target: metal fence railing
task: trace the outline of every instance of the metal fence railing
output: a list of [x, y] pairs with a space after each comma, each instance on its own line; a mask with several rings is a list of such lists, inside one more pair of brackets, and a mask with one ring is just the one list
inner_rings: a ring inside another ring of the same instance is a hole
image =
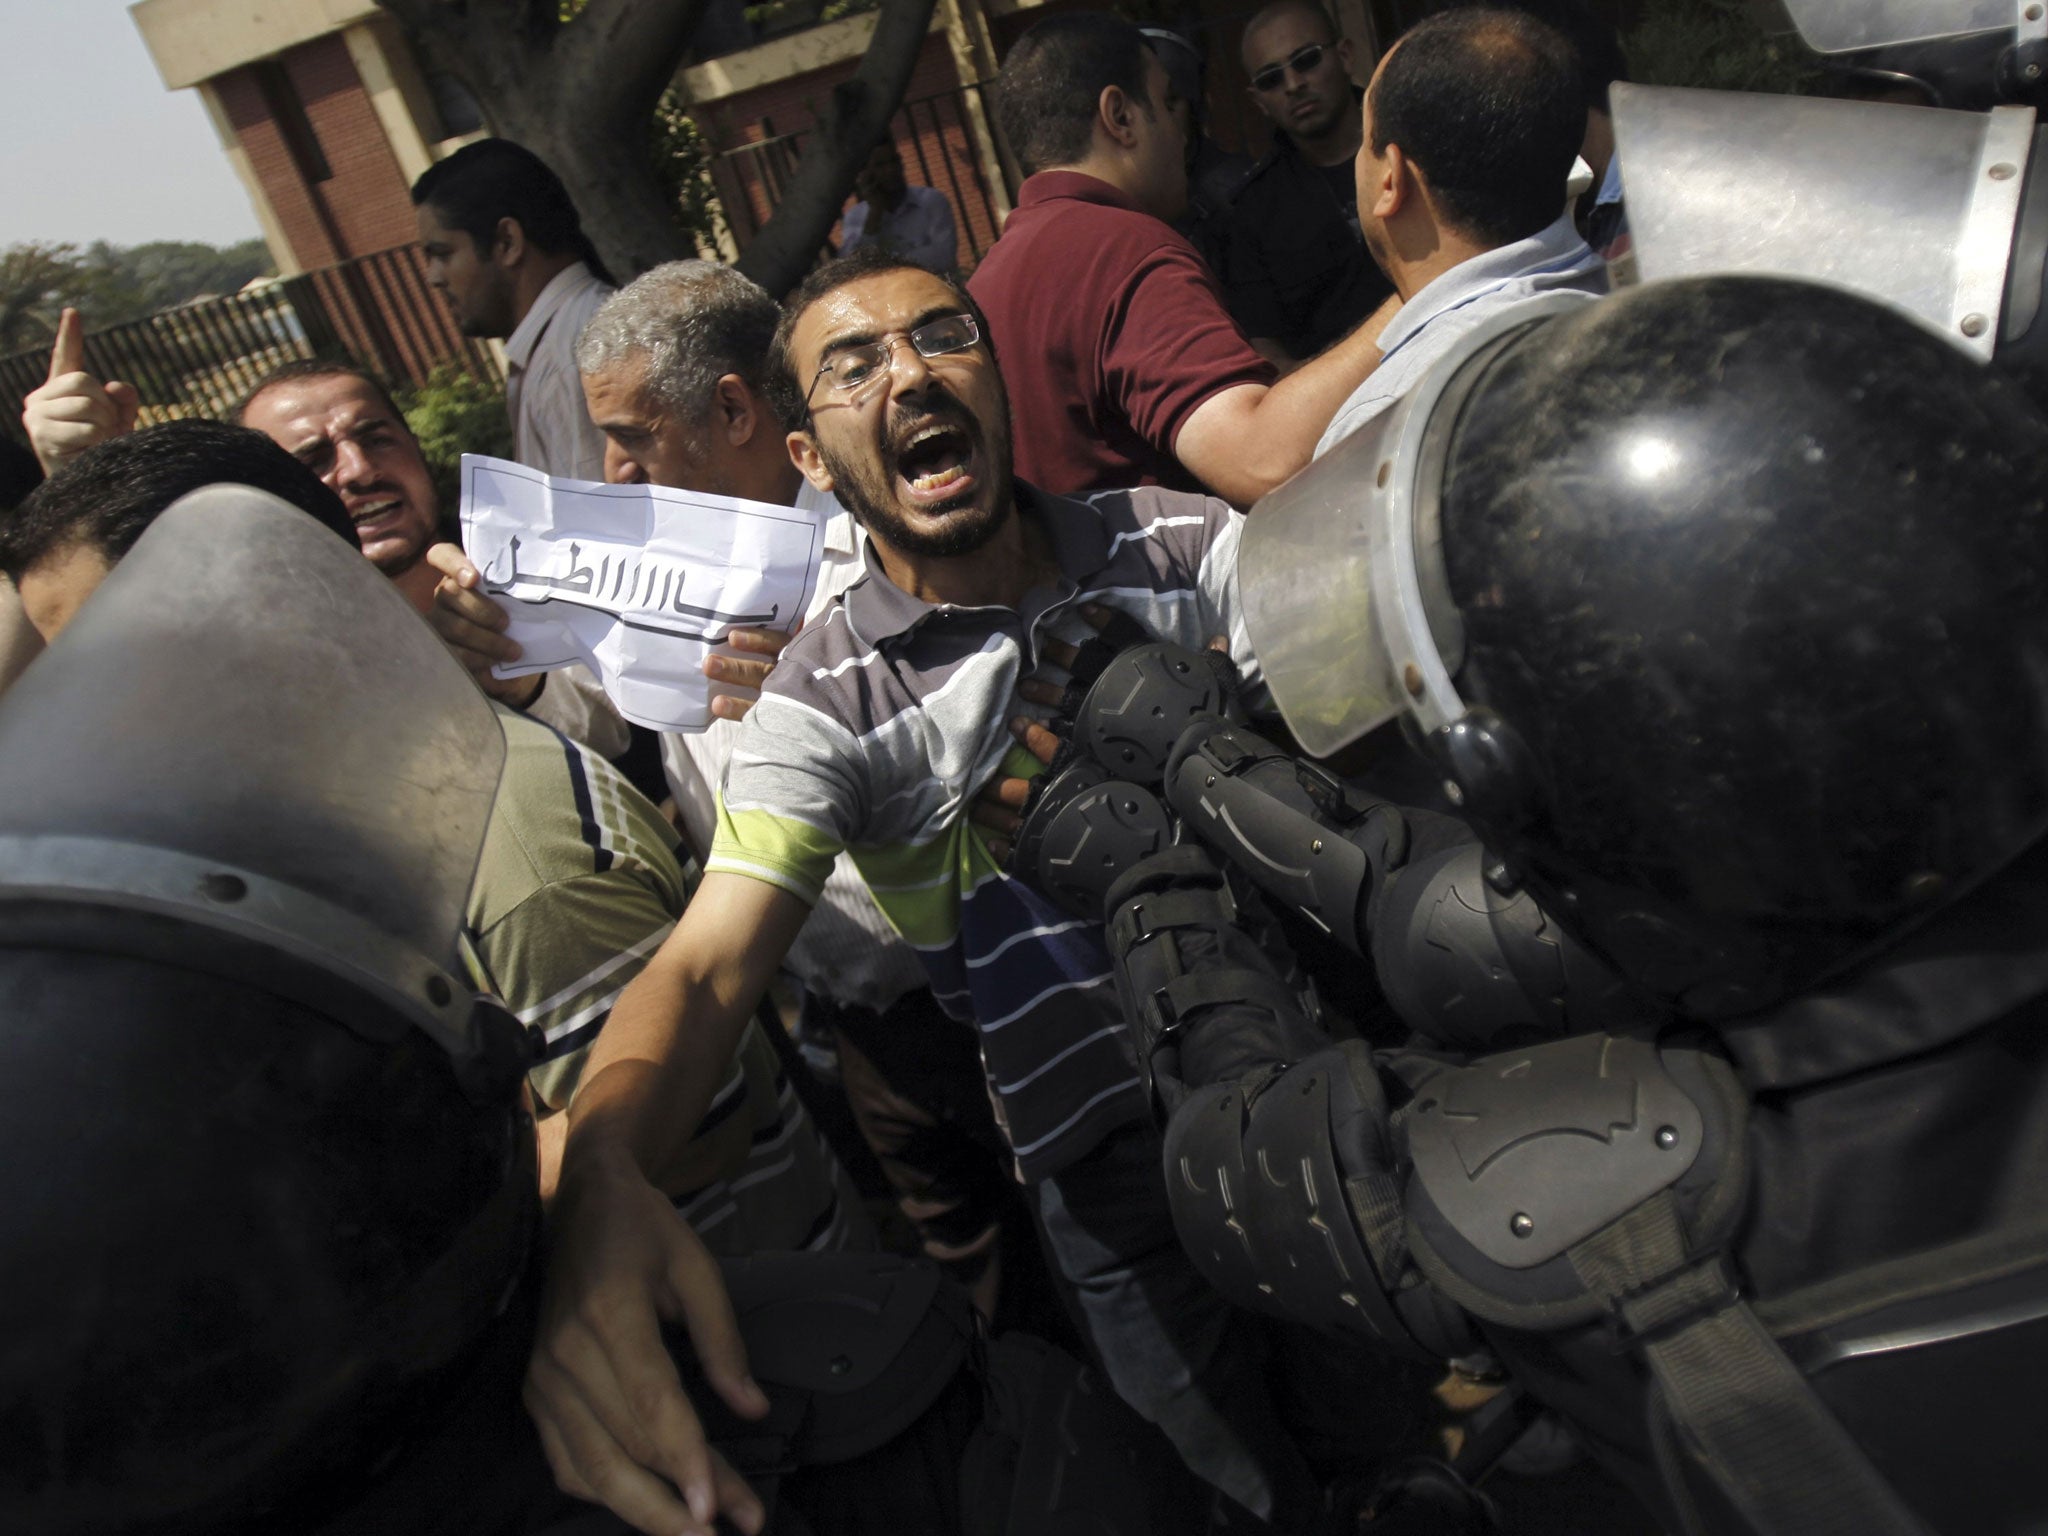
[[[221, 298], [200, 301], [86, 335], [86, 367], [101, 378], [122, 378], [137, 387], [143, 423], [185, 416], [224, 417], [262, 375], [285, 361], [316, 356], [347, 358], [395, 384], [423, 382], [437, 364], [448, 360], [481, 377], [497, 379], [492, 353], [460, 333], [444, 301], [426, 285], [424, 261], [416, 247], [400, 247]], [[40, 348], [0, 357], [0, 425], [21, 440], [18, 402], [48, 377], [48, 350]]]
[[[907, 180], [945, 192], [954, 209], [962, 271], [971, 271], [999, 232], [999, 212], [978, 147], [977, 112], [983, 123], [993, 123], [982, 82], [975, 82], [904, 103], [891, 122], [891, 135], [902, 154]], [[740, 246], [744, 247], [772, 215], [790, 181], [811, 128], [777, 134], [770, 119], [752, 125], [763, 136], [717, 153], [711, 172], [726, 217]]]

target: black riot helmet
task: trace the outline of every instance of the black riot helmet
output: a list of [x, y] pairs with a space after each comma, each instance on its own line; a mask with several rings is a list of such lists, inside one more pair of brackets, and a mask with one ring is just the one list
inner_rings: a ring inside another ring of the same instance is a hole
[[1897, 312], [1837, 290], [1772, 278], [1718, 277], [1650, 284], [1599, 302], [1543, 300], [1475, 331], [1413, 394], [1262, 503], [1250, 517], [1240, 569], [1251, 633], [1282, 711], [1310, 751], [1326, 751], [1402, 714], [1444, 772], [1445, 789], [1546, 904], [1641, 988], [1699, 1017], [1726, 1017], [1759, 1008], [1847, 964], [1997, 870], [2048, 828], [2048, 423], [2011, 381]]
[[367, 1475], [457, 1388], [524, 1270], [538, 1210], [531, 1123], [520, 1107], [524, 1030], [466, 985], [458, 935], [504, 752], [492, 710], [398, 595], [345, 541], [262, 491], [219, 485], [187, 497], [160, 517], [0, 704], [0, 1075], [11, 1087], [0, 1143], [13, 1190], [0, 1209], [0, 1529], [49, 1536], [305, 1530], [348, 1503]]

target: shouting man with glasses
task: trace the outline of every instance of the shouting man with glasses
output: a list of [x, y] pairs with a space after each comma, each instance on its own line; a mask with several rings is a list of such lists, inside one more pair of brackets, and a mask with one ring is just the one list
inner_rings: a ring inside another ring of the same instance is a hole
[[1231, 210], [1223, 244], [1222, 275], [1229, 306], [1255, 347], [1285, 369], [1316, 355], [1351, 331], [1389, 297], [1393, 287], [1375, 264], [1359, 229], [1353, 163], [1361, 144], [1361, 93], [1350, 76], [1351, 47], [1316, 0], [1275, 0], [1252, 17], [1243, 34], [1242, 55], [1254, 102], [1276, 127], [1275, 145], [1254, 170]]
[[1155, 488], [1103, 493], [1082, 504], [1012, 479], [1008, 400], [972, 300], [948, 282], [884, 252], [861, 252], [821, 268], [790, 297], [771, 358], [769, 390], [790, 426], [789, 451], [812, 485], [835, 496], [867, 528], [866, 575], [791, 641], [735, 741], [703, 884], [675, 931], [617, 1003], [574, 1103], [554, 1226], [550, 1298], [527, 1395], [564, 1486], [601, 1497], [645, 1531], [703, 1529], [716, 1506], [746, 1509], [709, 1453], [656, 1338], [656, 1317], [688, 1322], [714, 1385], [735, 1409], [758, 1409], [736, 1357], [725, 1300], [687, 1232], [651, 1193], [648, 1177], [701, 1112], [720, 1063], [816, 900], [836, 854], [849, 849], [883, 909], [919, 953], [948, 1012], [975, 1026], [999, 1117], [1069, 1295], [1119, 1392], [1168, 1434], [1194, 1469], [1284, 1530], [1306, 1523], [1315, 1485], [1265, 1391], [1258, 1321], [1221, 1305], [1176, 1245], [1160, 1173], [1162, 1151], [1122, 1031], [1101, 925], [1072, 919], [1007, 874], [970, 804], [991, 778], [1038, 773], [1051, 748], [1045, 727], [1011, 718], [1019, 682], [1038, 667], [1066, 668], [1111, 609], [1191, 648], [1221, 634], [1257, 689], [1237, 610], [1235, 564], [1241, 518], [1218, 500]]

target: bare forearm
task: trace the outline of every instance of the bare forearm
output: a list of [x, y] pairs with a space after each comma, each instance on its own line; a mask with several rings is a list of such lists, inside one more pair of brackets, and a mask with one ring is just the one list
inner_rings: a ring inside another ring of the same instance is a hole
[[724, 1002], [710, 978], [690, 975], [680, 967], [649, 967], [622, 993], [592, 1050], [568, 1113], [565, 1170], [602, 1147], [628, 1155], [650, 1181], [659, 1186], [688, 1145], [727, 1069], [751, 1004]]
[[1292, 370], [1270, 387], [1242, 386], [1206, 400], [1187, 421], [1176, 444], [1177, 457], [1218, 495], [1244, 508], [1307, 465], [1319, 439], [1344, 402], [1380, 361], [1377, 339], [1398, 310], [1398, 302], [1391, 299], [1350, 334], [1314, 359]]
[[1381, 334], [1399, 310], [1399, 298], [1391, 297], [1352, 332], [1319, 355], [1291, 371], [1270, 389], [1256, 410], [1261, 434], [1281, 432], [1300, 455], [1296, 470], [1307, 463], [1316, 442], [1344, 402], [1377, 366], [1382, 356], [1377, 344]]
[[649, 1182], [662, 1185], [696, 1132], [756, 1003], [808, 914], [806, 902], [778, 888], [744, 877], [714, 873], [707, 876], [674, 931], [618, 998], [588, 1057], [571, 1103], [563, 1164], [563, 1183], [572, 1183], [585, 1159], [630, 1160]]

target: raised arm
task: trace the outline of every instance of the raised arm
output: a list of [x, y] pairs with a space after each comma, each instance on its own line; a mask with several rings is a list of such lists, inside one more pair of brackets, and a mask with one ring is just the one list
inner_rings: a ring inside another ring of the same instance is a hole
[[731, 1308], [710, 1257], [656, 1185], [689, 1144], [752, 1010], [809, 912], [798, 896], [743, 875], [708, 874], [675, 930], [619, 999], [593, 1049], [572, 1105], [555, 1208], [545, 1298], [525, 1395], [557, 1479], [572, 1494], [601, 1502], [641, 1531], [706, 1533], [720, 1511], [751, 1533], [763, 1517], [758, 1501], [709, 1449], [661, 1339], [661, 1322], [684, 1322], [713, 1388], [735, 1411], [752, 1418], [766, 1411], [767, 1402], [749, 1376]]
[[1378, 339], [1399, 308], [1398, 298], [1391, 298], [1340, 342], [1271, 385], [1241, 384], [1221, 391], [1202, 402], [1184, 422], [1173, 444], [1176, 458], [1218, 495], [1244, 509], [1308, 464], [1316, 444], [1343, 403], [1380, 362]]
[[67, 308], [61, 313], [46, 381], [24, 399], [23, 422], [33, 449], [46, 474], [53, 474], [72, 458], [103, 440], [124, 434], [136, 425], [140, 398], [133, 386], [117, 381], [102, 382], [86, 370], [83, 323], [79, 310]]

